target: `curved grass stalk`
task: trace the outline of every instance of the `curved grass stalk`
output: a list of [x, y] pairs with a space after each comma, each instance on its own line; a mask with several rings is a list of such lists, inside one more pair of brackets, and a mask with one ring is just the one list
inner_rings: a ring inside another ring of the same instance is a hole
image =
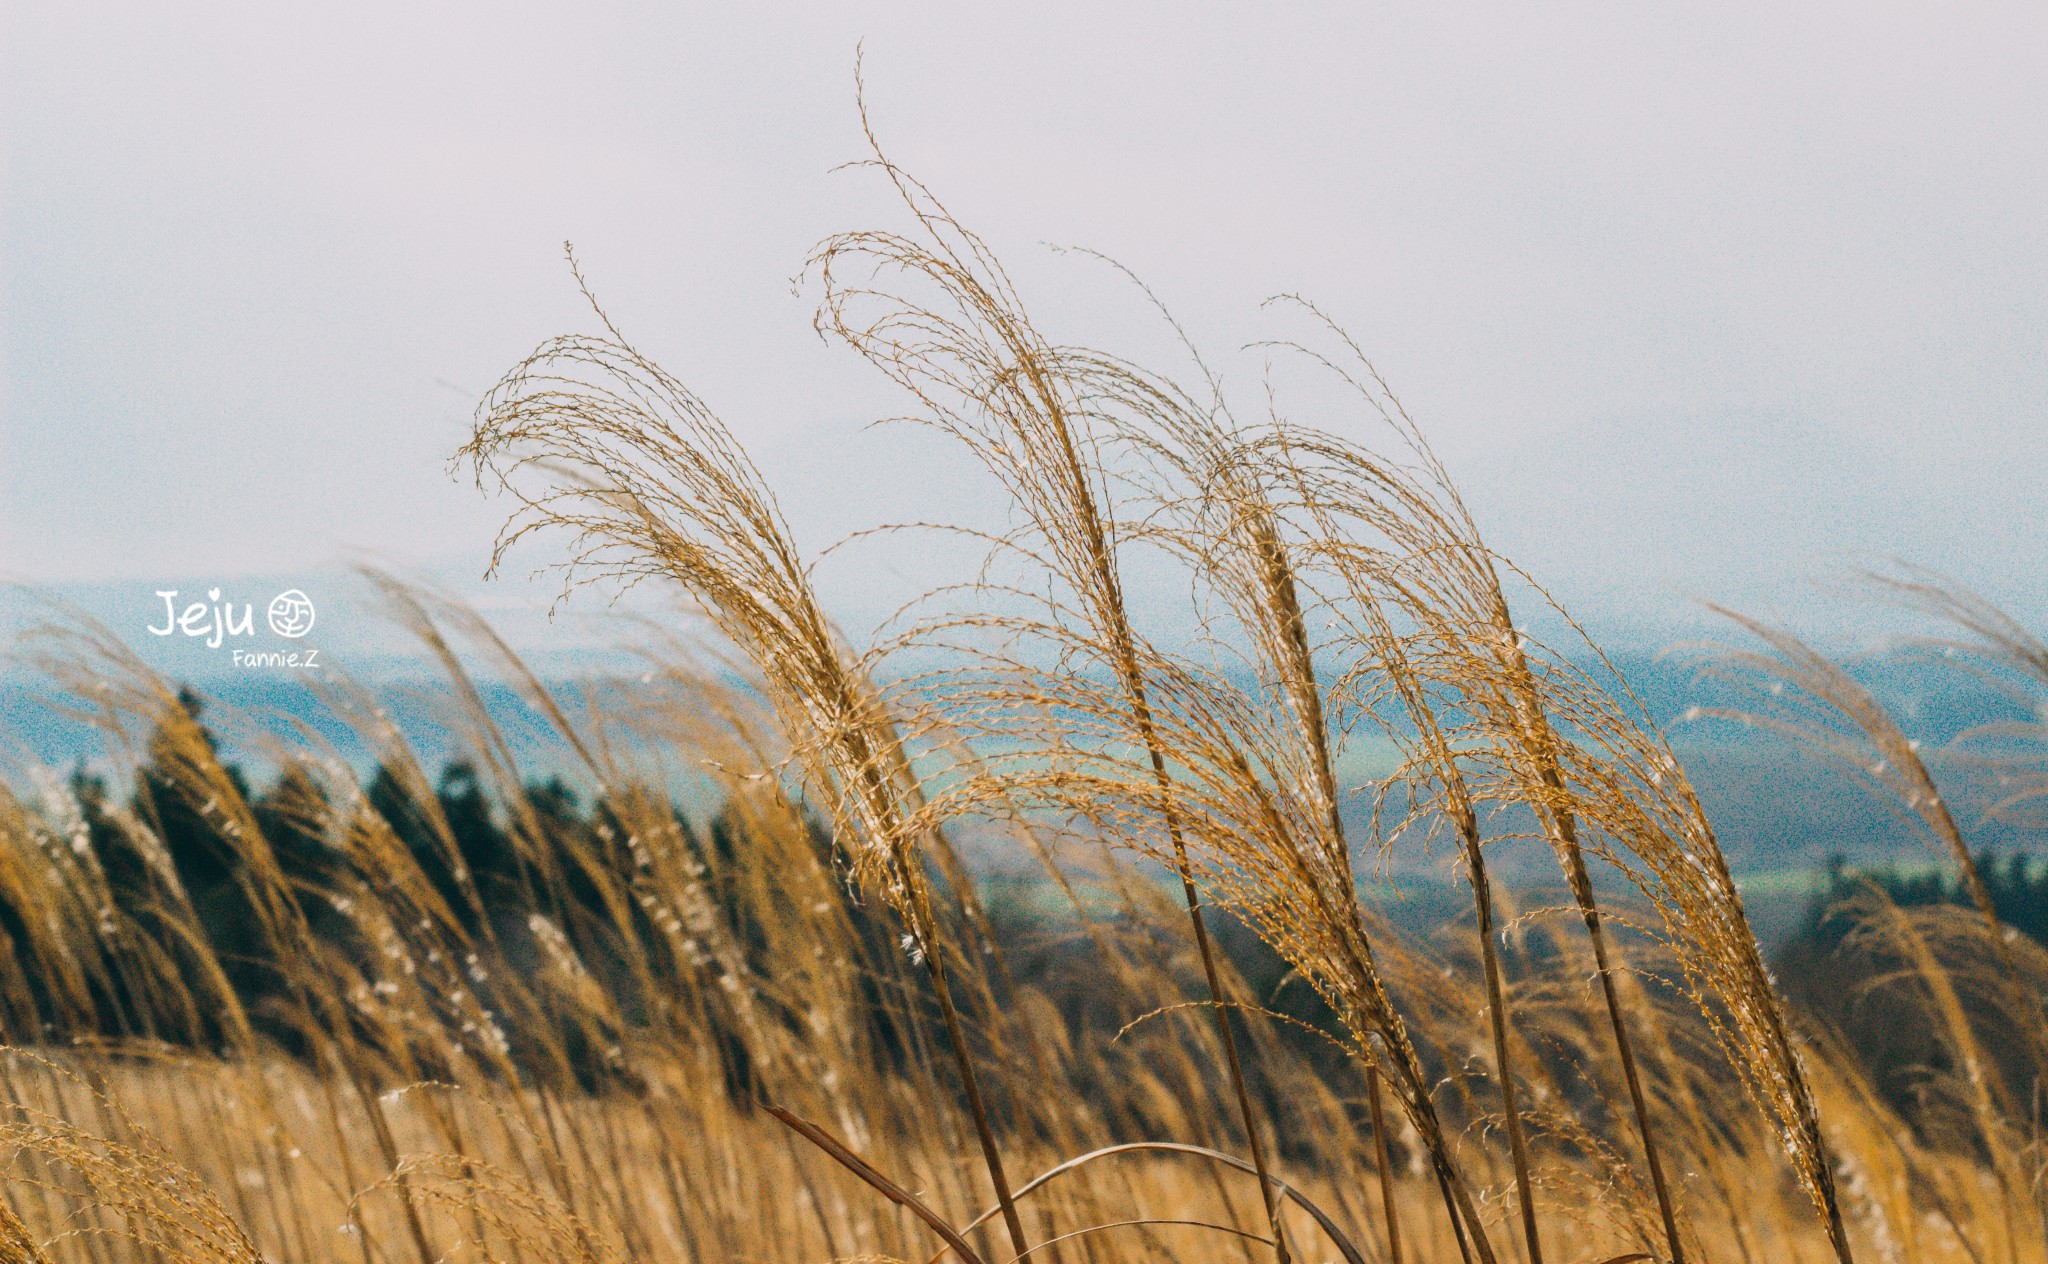
[[[605, 577], [628, 586], [656, 576], [676, 581], [699, 602], [716, 627], [755, 663], [771, 702], [813, 784], [828, 792], [844, 838], [855, 839], [855, 870], [880, 890], [906, 923], [915, 953], [932, 980], [986, 1167], [1016, 1252], [1027, 1251], [971, 1051], [949, 985], [941, 934], [917, 842], [897, 721], [823, 612], [771, 494], [721, 422], [682, 384], [634, 350], [591, 300], [611, 336], [555, 338], [507, 375], [480, 407], [476, 431], [460, 455], [523, 506], [498, 541], [493, 568], [520, 539], [541, 528], [564, 528], [573, 539], [568, 585]], [[530, 473], [549, 479], [537, 489], [524, 480]]]
[[[1358, 922], [1356, 886], [1330, 741], [1330, 726], [1303, 607], [1297, 562], [1271, 489], [1283, 482], [1236, 429], [1209, 374], [1214, 402], [1205, 409], [1170, 386], [1110, 357], [1076, 356], [1091, 395], [1113, 403], [1122, 436], [1148, 458], [1165, 485], [1156, 493], [1166, 513], [1148, 518], [1152, 536], [1183, 555], [1232, 607], [1260, 678], [1278, 688], [1312, 779], [1308, 787], [1324, 837], [1316, 842], [1342, 876], [1352, 920]], [[1489, 1012], [1523, 1217], [1525, 1239], [1533, 1264], [1540, 1264], [1526, 1146], [1507, 1053], [1505, 1004], [1492, 934], [1492, 899], [1470, 805], [1459, 819], [1478, 916], [1490, 1000]], [[1355, 613], [1385, 631], [1374, 639], [1376, 668], [1396, 686], [1420, 730], [1436, 741], [1431, 764], [1452, 794], [1463, 794], [1463, 781], [1396, 639], [1386, 627], [1375, 596], [1355, 583], [1349, 595], [1362, 608]], [[1375, 1117], [1387, 1238], [1393, 1256], [1400, 1257], [1400, 1238], [1385, 1153], [1384, 1119]], [[1367, 1058], [1368, 1087], [1378, 1113], [1378, 1060]], [[1359, 922], [1356, 935], [1370, 962], [1370, 939]], [[1483, 1243], [1486, 1229], [1474, 1219], [1466, 1227]]]
[[[1128, 1153], [1164, 1153], [1192, 1155], [1250, 1175], [1258, 1176], [1256, 1165], [1232, 1155], [1205, 1147], [1173, 1142], [1133, 1142], [1102, 1147], [1068, 1159], [1025, 1182], [1014, 1191], [1019, 1199], [1025, 1198], [1062, 1176], [1079, 1170], [1101, 1159]], [[1364, 1256], [1342, 1231], [1334, 1218], [1298, 1190], [1275, 1178], [1268, 1178], [1275, 1181], [1276, 1197], [1292, 1202], [1317, 1223], [1326, 1238], [1348, 1264], [1366, 1264]], [[960, 1230], [964, 1235], [996, 1216], [998, 1209], [990, 1208]], [[941, 1256], [934, 1256], [926, 1264], [937, 1264]]]
[[[886, 158], [868, 125], [863, 105], [862, 119], [876, 166], [887, 175], [924, 233], [924, 241], [880, 231], [837, 234], [818, 247], [811, 261], [825, 287], [817, 327], [847, 343], [916, 398], [927, 412], [923, 419], [959, 439], [997, 476], [1044, 546], [1043, 560], [1073, 596], [1079, 635], [1071, 644], [1108, 669], [1119, 684], [1129, 737], [1145, 752], [1204, 980], [1212, 1000], [1229, 1084], [1255, 1165], [1268, 1176], [1264, 1137], [1248, 1089], [1220, 972], [1174, 798], [1173, 777], [1143, 662], [1145, 653], [1130, 622], [1119, 569], [1117, 527], [1090, 436], [1080, 430], [1072, 387], [1058, 358], [1031, 327], [995, 258], [927, 190]], [[948, 311], [918, 305], [900, 294], [842, 280], [855, 262], [934, 285]], [[1277, 1261], [1288, 1264], [1289, 1252], [1269, 1183], [1261, 1185]]]

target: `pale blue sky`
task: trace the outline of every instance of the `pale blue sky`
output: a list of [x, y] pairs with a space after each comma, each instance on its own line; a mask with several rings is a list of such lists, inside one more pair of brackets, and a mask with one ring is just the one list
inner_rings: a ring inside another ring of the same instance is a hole
[[[1254, 386], [1260, 366], [1232, 349], [1273, 332], [1256, 307], [1268, 293], [1300, 289], [1345, 319], [1443, 449], [1496, 541], [1604, 626], [1658, 635], [1690, 594], [1818, 620], [1799, 584], [1840, 548], [1899, 551], [1957, 572], [2034, 620], [2048, 619], [2040, 566], [2048, 551], [2048, 12], [2033, 4], [1021, 6], [7, 4], [0, 55], [4, 172], [0, 573], [42, 581], [133, 583], [145, 604], [160, 583], [314, 573], [353, 548], [460, 576], [480, 571], [499, 510], [444, 472], [477, 395], [534, 342], [583, 323], [559, 250], [571, 238], [617, 320], [724, 413], [776, 481], [809, 547], [883, 519], [972, 512], [991, 498], [972, 472], [919, 435], [859, 432], [895, 402], [845, 351], [821, 345], [790, 282], [812, 242], [836, 228], [900, 223], [870, 177], [827, 169], [862, 154], [851, 92], [855, 44], [865, 38], [871, 110], [891, 149], [1006, 256], [1053, 334], [1149, 352], [1160, 342], [1129, 295], [1042, 242], [1094, 246], [1141, 271], [1239, 384]], [[868, 552], [834, 564], [826, 582], [855, 620], [915, 582], [917, 555]]]

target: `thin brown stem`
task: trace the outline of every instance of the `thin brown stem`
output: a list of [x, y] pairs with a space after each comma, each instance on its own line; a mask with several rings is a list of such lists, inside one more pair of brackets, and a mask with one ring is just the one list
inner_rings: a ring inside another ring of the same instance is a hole
[[1541, 707], [1537, 682], [1517, 639], [1506, 605], [1495, 587], [1494, 618], [1507, 637], [1513, 682], [1541, 764], [1543, 782], [1551, 797], [1549, 806], [1538, 814], [1550, 830], [1594, 950], [1604, 1000], [1665, 1233], [1671, 1264], [1684, 1264], [1685, 1257], [1674, 1204], [1656, 1143], [1629, 1033], [1620, 1006], [1601, 915], [1577, 835], [1576, 819], [1567, 799], [1565, 785], [1552, 745], [1555, 736]]
[[1685, 1256], [1672, 1198], [1652, 1131], [1647, 1103], [1637, 1066], [1632, 1042], [1623, 1016], [1601, 914], [1574, 837], [1568, 855], [1574, 863], [1569, 877], [1595, 954], [1597, 972], [1644, 1153], [1665, 1230], [1671, 1264], [1684, 1264]]
[[1379, 1072], [1376, 1061], [1368, 1061], [1366, 1069], [1369, 1108], [1373, 1130], [1380, 1189], [1384, 1218], [1389, 1264], [1402, 1264], [1401, 1234], [1397, 1212], [1391, 1159]]
[[[1106, 619], [1110, 641], [1139, 732], [1148, 751], [1154, 779], [1161, 796], [1161, 811], [1170, 839], [1194, 938], [1211, 998], [1231, 1086], [1238, 1105], [1272, 1233], [1277, 1264], [1289, 1264], [1290, 1257], [1273, 1182], [1242, 1067], [1179, 819], [1172, 806], [1172, 781], [1148, 701], [1132, 630], [1122, 600], [1115, 562], [1096, 501], [1070, 429], [1063, 422], [1055, 427], [1064, 475], [1070, 482], [1073, 503], [1080, 519], [1081, 537], [1087, 544], [1089, 564]], [[1036, 378], [1040, 368], [1027, 358], [1026, 370]], [[1054, 394], [1041, 382], [1042, 397], [1050, 399]]]
[[1031, 1250], [1018, 1213], [993, 1132], [962, 1024], [952, 997], [940, 946], [934, 937], [924, 956], [944, 1019], [984, 1158], [1014, 1251], [1019, 1258]]
[[[1216, 1012], [1216, 1024], [1223, 1049], [1228, 1074], [1246, 1134], [1249, 1153], [1259, 1179], [1264, 1206], [1273, 1231], [1272, 1239], [1278, 1264], [1289, 1264], [1290, 1257], [1280, 1217], [1278, 1199], [1246, 1083], [1212, 946], [1178, 818], [1169, 805], [1163, 808], [1191, 927], [1210, 997]], [[1134, 675], [1129, 678], [1132, 698], [1150, 749], [1151, 764], [1163, 797], [1170, 792], [1170, 778], [1144, 699], [1142, 682]]]
[[1542, 1249], [1535, 1212], [1526, 1139], [1517, 1103], [1507, 1030], [1507, 1015], [1495, 938], [1493, 905], [1489, 880], [1475, 828], [1468, 823], [1460, 823], [1465, 832], [1466, 854], [1477, 920], [1488, 1003], [1488, 1015], [1516, 1183], [1525, 1248], [1529, 1264], [1542, 1264]]
[[[1324, 713], [1322, 691], [1315, 667], [1291, 560], [1276, 526], [1269, 517], [1254, 526], [1252, 534], [1267, 605], [1280, 616], [1283, 670], [1299, 723], [1309, 743], [1330, 837], [1341, 859], [1348, 884], [1351, 922], [1367, 955], [1371, 950], [1357, 896]], [[1379, 1156], [1387, 1237], [1395, 1264], [1399, 1264], [1399, 1228], [1395, 1215], [1376, 1060], [1368, 1060], [1369, 1087]], [[1455, 1223], [1460, 1211], [1447, 1200], [1447, 1208]], [[1462, 1229], [1457, 1236], [1462, 1250], [1467, 1250]], [[1484, 1240], [1484, 1229], [1475, 1223], [1472, 1229]]]

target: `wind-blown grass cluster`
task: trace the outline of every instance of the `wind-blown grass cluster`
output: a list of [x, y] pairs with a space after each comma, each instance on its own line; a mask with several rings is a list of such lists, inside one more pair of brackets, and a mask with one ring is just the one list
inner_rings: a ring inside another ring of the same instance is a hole
[[[1012, 504], [980, 570], [924, 594], [873, 646], [835, 629], [773, 493], [723, 420], [593, 308], [601, 331], [546, 342], [490, 392], [460, 460], [515, 508], [493, 567], [538, 533], [567, 549], [565, 591], [657, 584], [687, 601], [702, 635], [649, 630], [645, 672], [567, 693], [544, 682], [470, 610], [382, 575], [371, 579], [443, 672], [464, 772], [439, 784], [370, 691], [331, 679], [326, 701], [376, 759], [368, 784], [310, 729], [259, 748], [278, 776], [260, 793], [223, 756], [198, 704], [85, 618], [59, 609], [26, 650], [133, 770], [128, 786], [42, 775], [0, 798], [0, 1137], [12, 1159], [0, 1209], [0, 1259], [57, 1261], [929, 1259], [1495, 1261], [1882, 1259], [2020, 1261], [2048, 1250], [2040, 1129], [2048, 955], [2001, 924], [1929, 764], [1855, 678], [1784, 632], [1742, 619], [1764, 648], [1712, 660], [1760, 689], [1744, 720], [1788, 731], [1903, 799], [1977, 899], [1973, 915], [1862, 900], [1856, 936], [1900, 1021], [1929, 1025], [1956, 1057], [1903, 1106], [1837, 1032], [1780, 999], [1707, 816], [1657, 724], [1543, 589], [1490, 549], [1440, 461], [1355, 343], [1302, 299], [1273, 307], [1298, 333], [1263, 352], [1336, 390], [1336, 413], [1302, 421], [1272, 381], [1248, 415], [1190, 348], [1181, 377], [1043, 335], [991, 250], [877, 149], [872, 165], [901, 194], [905, 228], [834, 236], [810, 260], [820, 327], [904, 390], [912, 417], [966, 448]], [[1939, 576], [1903, 569], [1868, 577], [1878, 592], [1951, 622], [1953, 651], [2048, 688], [2048, 651], [2009, 619]], [[1379, 865], [1438, 850], [1457, 868], [1471, 914], [1430, 936], [1400, 935], [1368, 889]], [[534, 781], [473, 673], [510, 683], [572, 761], [567, 781]], [[1185, 583], [1197, 634], [1158, 642], [1126, 594], [1133, 560]], [[2023, 763], [2042, 734], [2017, 725], [1978, 743], [2017, 783], [2003, 809], [2041, 798]], [[1555, 856], [1555, 888], [1503, 890], [1489, 865], [1523, 843]], [[1026, 904], [995, 902], [972, 854], [1022, 857], [1037, 873]], [[1365, 787], [1339, 776], [1351, 743], [1391, 745], [1398, 767]], [[675, 806], [683, 782], [716, 807], [694, 820]], [[1267, 958], [1285, 973], [1278, 994], [1245, 976]]]

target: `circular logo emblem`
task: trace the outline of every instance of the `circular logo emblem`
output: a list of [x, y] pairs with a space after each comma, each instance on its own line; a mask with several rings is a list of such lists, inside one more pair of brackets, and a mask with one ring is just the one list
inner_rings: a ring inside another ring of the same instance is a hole
[[275, 597], [268, 606], [267, 615], [269, 626], [279, 636], [295, 639], [305, 636], [312, 628], [315, 620], [315, 609], [309, 598], [301, 590], [289, 589]]

